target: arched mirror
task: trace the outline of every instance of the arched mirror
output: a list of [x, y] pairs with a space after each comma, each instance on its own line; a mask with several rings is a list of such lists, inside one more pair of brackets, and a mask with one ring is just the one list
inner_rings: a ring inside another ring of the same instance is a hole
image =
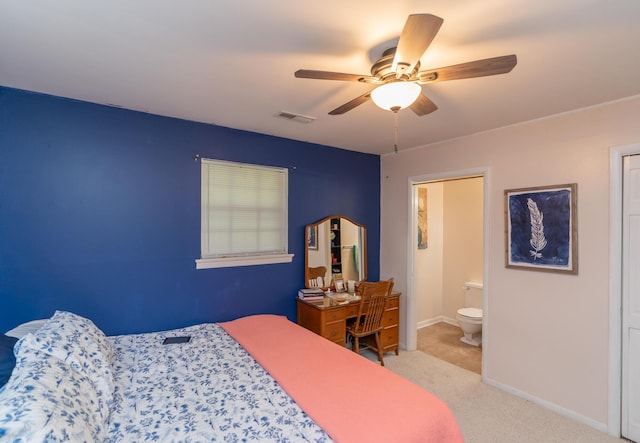
[[307, 225], [305, 231], [306, 238], [305, 255], [305, 284], [307, 288], [316, 287], [327, 288], [333, 286], [333, 280], [342, 279], [345, 284], [351, 280], [356, 282], [366, 280], [367, 276], [366, 245], [366, 227], [344, 216], [334, 215], [325, 218], [316, 223]]

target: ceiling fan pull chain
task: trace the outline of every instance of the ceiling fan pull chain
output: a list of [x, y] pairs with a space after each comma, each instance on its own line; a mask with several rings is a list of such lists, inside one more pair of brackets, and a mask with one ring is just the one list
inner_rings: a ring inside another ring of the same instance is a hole
[[397, 155], [398, 151], [398, 114], [397, 110], [393, 112], [394, 114], [394, 150]]

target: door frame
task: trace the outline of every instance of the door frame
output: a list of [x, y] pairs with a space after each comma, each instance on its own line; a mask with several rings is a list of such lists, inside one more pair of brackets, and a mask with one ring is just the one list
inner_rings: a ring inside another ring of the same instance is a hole
[[640, 143], [619, 146], [611, 146], [610, 151], [610, 244], [609, 271], [609, 345], [608, 394], [608, 434], [620, 438], [622, 422], [622, 408], [621, 404], [622, 394], [622, 244], [622, 230], [623, 222], [622, 218], [623, 200], [623, 156], [640, 154]]
[[417, 204], [416, 185], [427, 182], [433, 182], [478, 177], [483, 177], [483, 308], [482, 363], [481, 376], [484, 383], [486, 379], [486, 355], [488, 355], [488, 344], [489, 311], [488, 307], [489, 295], [489, 247], [490, 243], [489, 232], [490, 221], [489, 166], [460, 170], [448, 171], [408, 177], [408, 218], [407, 255], [406, 321], [402, 325], [406, 339], [405, 346], [408, 351], [417, 349], [416, 293], [415, 268], [415, 234], [418, 230], [417, 223], [417, 215], [418, 211]]

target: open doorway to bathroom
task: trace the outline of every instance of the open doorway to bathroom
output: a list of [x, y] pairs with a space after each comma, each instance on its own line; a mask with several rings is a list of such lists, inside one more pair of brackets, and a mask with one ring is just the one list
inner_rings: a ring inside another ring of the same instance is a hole
[[[417, 331], [417, 349], [452, 364], [477, 373], [481, 373], [482, 363], [482, 346], [474, 346], [459, 340], [465, 336], [460, 326], [460, 309], [473, 307], [480, 316], [475, 322], [482, 326], [482, 290], [480, 290], [480, 299], [470, 299], [468, 284], [482, 287], [484, 254], [483, 250], [484, 206], [484, 175], [474, 175], [413, 183], [418, 233], [414, 250], [414, 274], [415, 315]], [[482, 341], [480, 333], [473, 335], [478, 343]]]

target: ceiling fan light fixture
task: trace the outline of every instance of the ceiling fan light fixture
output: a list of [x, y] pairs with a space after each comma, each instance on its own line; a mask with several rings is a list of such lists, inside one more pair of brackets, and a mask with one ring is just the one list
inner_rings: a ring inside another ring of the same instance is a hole
[[393, 82], [382, 85], [374, 89], [371, 93], [371, 98], [377, 106], [385, 110], [396, 111], [407, 107], [415, 102], [421, 92], [421, 87], [417, 83], [401, 81], [399, 82]]

